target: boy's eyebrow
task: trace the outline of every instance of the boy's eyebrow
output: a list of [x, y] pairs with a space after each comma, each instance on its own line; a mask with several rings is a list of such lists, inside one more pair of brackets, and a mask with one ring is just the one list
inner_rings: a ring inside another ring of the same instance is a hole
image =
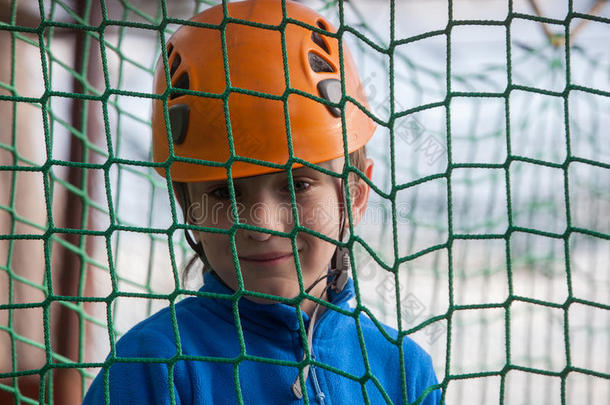
[[207, 191], [215, 187], [220, 186], [228, 186], [228, 180], [215, 180], [211, 181], [203, 182], [202, 186], [203, 190]]
[[303, 172], [308, 173], [323, 174], [322, 172], [316, 169], [312, 168], [308, 166], [303, 166], [292, 170], [294, 171], [293, 172], [293, 175], [297, 174], [297, 175], [302, 173]]
[[[303, 166], [293, 170], [293, 176], [296, 175], [304, 175], [317, 176], [328, 177], [326, 176], [334, 177], [336, 177], [331, 174], [325, 173], [324, 171], [314, 168], [307, 166]], [[334, 169], [330, 168], [323, 168], [325, 167], [321, 168], [327, 170], [331, 173], [337, 173]], [[340, 171], [338, 174], [341, 175]]]

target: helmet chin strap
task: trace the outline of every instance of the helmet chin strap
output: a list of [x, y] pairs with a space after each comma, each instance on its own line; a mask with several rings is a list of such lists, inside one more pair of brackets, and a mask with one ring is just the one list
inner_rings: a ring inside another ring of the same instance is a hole
[[189, 232], [188, 229], [185, 229], [185, 238], [187, 242], [192, 249], [198, 256], [202, 261], [204, 263], [205, 267], [211, 269], [211, 267], [208, 261], [202, 246], [201, 242], [195, 242], [195, 241], [192, 236]]
[[[329, 276], [332, 277], [329, 284], [331, 289], [338, 293], [342, 291], [347, 283], [349, 276], [350, 262], [349, 253], [349, 249], [342, 246], [336, 248], [330, 263]], [[341, 206], [341, 222], [339, 236], [339, 241], [342, 242], [345, 228], [346, 210], [346, 204], [343, 187], [343, 177], [340, 184]]]
[[[175, 193], [178, 201], [183, 211], [185, 222], [188, 222], [188, 207], [190, 203], [185, 183], [175, 182], [173, 184]], [[205, 268], [212, 269], [206, 256], [201, 242], [196, 242], [193, 237], [190, 233], [188, 229], [184, 230], [185, 235], [185, 239], [191, 248], [198, 256], [204, 264]]]

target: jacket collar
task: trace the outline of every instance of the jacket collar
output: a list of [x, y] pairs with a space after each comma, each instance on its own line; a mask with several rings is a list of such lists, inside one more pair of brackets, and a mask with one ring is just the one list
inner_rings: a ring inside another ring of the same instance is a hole
[[[299, 323], [295, 306], [282, 303], [263, 304], [255, 302], [245, 297], [241, 297], [236, 301], [242, 328], [251, 330], [267, 335], [271, 334], [278, 338], [278, 327], [284, 327], [291, 331], [299, 331]], [[233, 296], [235, 292], [222, 281], [216, 273], [209, 271], [204, 274], [204, 286], [198, 291], [208, 294], [200, 297], [201, 304], [229, 323], [234, 323], [235, 319], [233, 307]], [[327, 295], [330, 303], [343, 309], [349, 309], [348, 301], [354, 296], [354, 287], [351, 277], [342, 292], [337, 293], [329, 289]], [[305, 329], [309, 323], [309, 317], [305, 312], [301, 311]]]

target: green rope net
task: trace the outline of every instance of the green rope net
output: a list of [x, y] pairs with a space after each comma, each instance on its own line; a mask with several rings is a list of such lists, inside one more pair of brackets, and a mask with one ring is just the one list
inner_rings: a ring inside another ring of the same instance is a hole
[[[610, 147], [607, 134], [610, 121], [609, 7], [606, 1], [465, 1], [355, 2], [305, 1], [333, 21], [355, 55], [374, 118], [380, 126], [367, 149], [375, 164], [369, 210], [346, 243], [352, 253], [357, 309], [415, 339], [432, 356], [447, 404], [561, 404], [604, 403], [610, 396]], [[154, 63], [170, 34], [191, 16], [217, 1], [11, 1], [0, 12], [0, 403], [78, 403], [119, 337], [138, 321], [196, 291], [202, 279], [181, 281], [181, 269], [192, 254], [182, 238], [184, 226], [166, 179], [154, 173], [150, 148], [151, 86]], [[236, 362], [251, 358], [244, 349]]]

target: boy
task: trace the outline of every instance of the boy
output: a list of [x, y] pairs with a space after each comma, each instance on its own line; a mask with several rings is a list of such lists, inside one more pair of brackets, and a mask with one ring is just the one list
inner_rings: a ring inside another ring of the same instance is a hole
[[[187, 240], [204, 264], [204, 285], [198, 294], [155, 314], [129, 331], [116, 345], [116, 351], [91, 386], [84, 403], [104, 403], [106, 388], [111, 403], [166, 404], [205, 404], [368, 403], [407, 403], [438, 404], [441, 396], [428, 354], [407, 337], [396, 341], [397, 332], [387, 327], [378, 328], [370, 319], [349, 307], [347, 302], [354, 294], [349, 268], [348, 244], [341, 242], [348, 227], [356, 225], [365, 213], [370, 187], [352, 171], [346, 188], [343, 182], [346, 149], [350, 164], [370, 179], [373, 165], [363, 149], [376, 127], [363, 110], [369, 108], [348, 48], [327, 34], [336, 32], [322, 16], [295, 2], [276, 0], [248, 0], [227, 4], [227, 17], [249, 21], [245, 24], [230, 22], [223, 26], [224, 5], [215, 6], [194, 17], [195, 26], [182, 26], [167, 43], [168, 70], [160, 60], [155, 75], [155, 93], [168, 94], [167, 101], [156, 100], [153, 107], [153, 153], [160, 175], [169, 176], [187, 221], [196, 226], [193, 235], [186, 231]], [[278, 30], [284, 10], [291, 22]], [[342, 105], [342, 87], [351, 100]], [[206, 94], [197, 94], [175, 89], [192, 90]]]

